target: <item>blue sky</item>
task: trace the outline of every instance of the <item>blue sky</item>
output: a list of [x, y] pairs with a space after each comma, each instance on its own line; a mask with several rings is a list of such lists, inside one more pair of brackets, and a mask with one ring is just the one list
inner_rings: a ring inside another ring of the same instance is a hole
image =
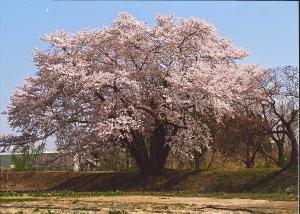
[[[258, 2], [218, 1], [214, 2], [186, 1], [112, 1], [38, 1], [26, 0], [22, 1], [0, 0], [0, 112], [4, 111], [9, 103], [9, 98], [16, 85], [23, 83], [25, 77], [32, 75], [36, 72], [32, 59], [32, 51], [34, 47], [45, 48], [46, 44], [39, 39], [44, 33], [61, 29], [71, 32], [75, 32], [83, 28], [100, 28], [105, 25], [109, 27], [119, 11], [126, 11], [149, 24], [153, 24], [153, 17], [158, 13], [173, 13], [178, 16], [185, 17], [194, 16], [208, 20], [216, 27], [221, 35], [232, 39], [235, 45], [249, 50], [251, 54], [244, 62], [257, 64], [263, 67], [286, 65], [298, 65], [299, 46], [298, 11], [298, 2]], [[5, 133], [11, 132], [4, 116], [0, 116], [0, 132]]]

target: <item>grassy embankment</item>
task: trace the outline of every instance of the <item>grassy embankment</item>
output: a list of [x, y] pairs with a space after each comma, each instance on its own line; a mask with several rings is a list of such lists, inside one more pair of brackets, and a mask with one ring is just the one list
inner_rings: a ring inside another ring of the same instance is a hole
[[[298, 175], [296, 170], [287, 170], [277, 175], [280, 169], [268, 168], [254, 168], [252, 169], [243, 169], [233, 170], [223, 169], [195, 171], [169, 171], [160, 176], [153, 177], [148, 180], [142, 179], [140, 175], [136, 173], [128, 172], [100, 173], [86, 173], [71, 177], [67, 180], [53, 186], [49, 190], [37, 191], [18, 192], [8, 191], [0, 192], [0, 196], [7, 196], [60, 197], [81, 197], [104, 196], [131, 195], [150, 195], [173, 196], [182, 196], [186, 197], [195, 196], [229, 198], [244, 198], [257, 199], [280, 200], [298, 200]], [[40, 172], [36, 172], [31, 180], [38, 176]], [[49, 173], [47, 179], [54, 180]], [[5, 202], [0, 199], [0, 204]]]

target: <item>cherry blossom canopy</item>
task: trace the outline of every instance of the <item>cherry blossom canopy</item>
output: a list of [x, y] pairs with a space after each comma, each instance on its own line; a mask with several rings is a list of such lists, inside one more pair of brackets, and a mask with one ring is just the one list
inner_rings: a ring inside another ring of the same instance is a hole
[[[34, 50], [34, 60], [38, 70], [36, 75], [27, 79], [26, 84], [20, 87], [12, 98], [8, 113], [9, 124], [19, 132], [20, 136], [2, 136], [2, 146], [21, 145], [44, 140], [51, 136], [56, 136], [58, 149], [71, 152], [83, 152], [87, 154], [101, 147], [114, 148], [121, 147], [129, 150], [137, 162], [141, 151], [139, 145], [149, 144], [155, 148], [150, 151], [149, 160], [155, 159], [151, 155], [161, 158], [170, 151], [190, 156], [192, 150], [199, 150], [211, 140], [209, 128], [201, 117], [213, 112], [214, 120], [218, 120], [226, 113], [230, 113], [234, 102], [250, 96], [258, 96], [256, 81], [263, 75], [263, 71], [254, 65], [239, 64], [238, 60], [245, 58], [249, 54], [245, 50], [234, 47], [231, 41], [220, 37], [214, 27], [208, 22], [195, 18], [182, 19], [171, 15], [158, 15], [154, 26], [150, 26], [126, 13], [120, 13], [110, 28], [104, 28], [93, 30], [83, 30], [75, 34], [59, 31], [47, 34], [42, 38], [51, 45], [48, 51]], [[195, 112], [198, 116], [195, 120]]]

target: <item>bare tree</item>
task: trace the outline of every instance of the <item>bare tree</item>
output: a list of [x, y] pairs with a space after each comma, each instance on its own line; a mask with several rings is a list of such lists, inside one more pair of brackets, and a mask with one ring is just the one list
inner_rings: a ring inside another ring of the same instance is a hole
[[254, 110], [249, 103], [242, 105], [239, 103], [236, 109], [235, 117], [224, 117], [223, 128], [219, 131], [217, 140], [219, 148], [223, 154], [233, 157], [244, 164], [247, 168], [251, 168], [255, 165], [255, 161], [258, 153], [260, 152], [263, 144], [269, 144], [268, 137], [264, 134], [263, 125], [263, 119], [259, 113], [259, 112]]
[[262, 109], [262, 113], [265, 121], [265, 128], [267, 132], [278, 147], [278, 157], [277, 161], [279, 165], [283, 166], [284, 156], [284, 144], [286, 139], [291, 147], [291, 154], [286, 166], [287, 167], [297, 166], [298, 162], [298, 141], [296, 135], [298, 124], [299, 102], [299, 71], [297, 67], [289, 66], [285, 66], [267, 70], [267, 74], [261, 82], [261, 87], [266, 98], [260, 100], [260, 104]]

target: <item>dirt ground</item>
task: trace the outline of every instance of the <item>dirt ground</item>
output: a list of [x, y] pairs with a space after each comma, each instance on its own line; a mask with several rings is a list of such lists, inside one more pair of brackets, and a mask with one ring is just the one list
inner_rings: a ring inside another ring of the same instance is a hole
[[0, 199], [23, 199], [24, 201], [20, 202], [0, 203], [0, 213], [10, 214], [21, 213], [94, 213], [107, 213], [112, 210], [124, 210], [131, 214], [169, 213], [244, 213], [298, 213], [298, 201], [274, 201], [262, 200], [240, 199], [223, 199], [199, 197], [174, 197], [152, 196], [134, 196], [92, 197], [80, 197], [76, 198], [66, 197], [39, 197], [23, 196], [21, 197], [3, 197]]

